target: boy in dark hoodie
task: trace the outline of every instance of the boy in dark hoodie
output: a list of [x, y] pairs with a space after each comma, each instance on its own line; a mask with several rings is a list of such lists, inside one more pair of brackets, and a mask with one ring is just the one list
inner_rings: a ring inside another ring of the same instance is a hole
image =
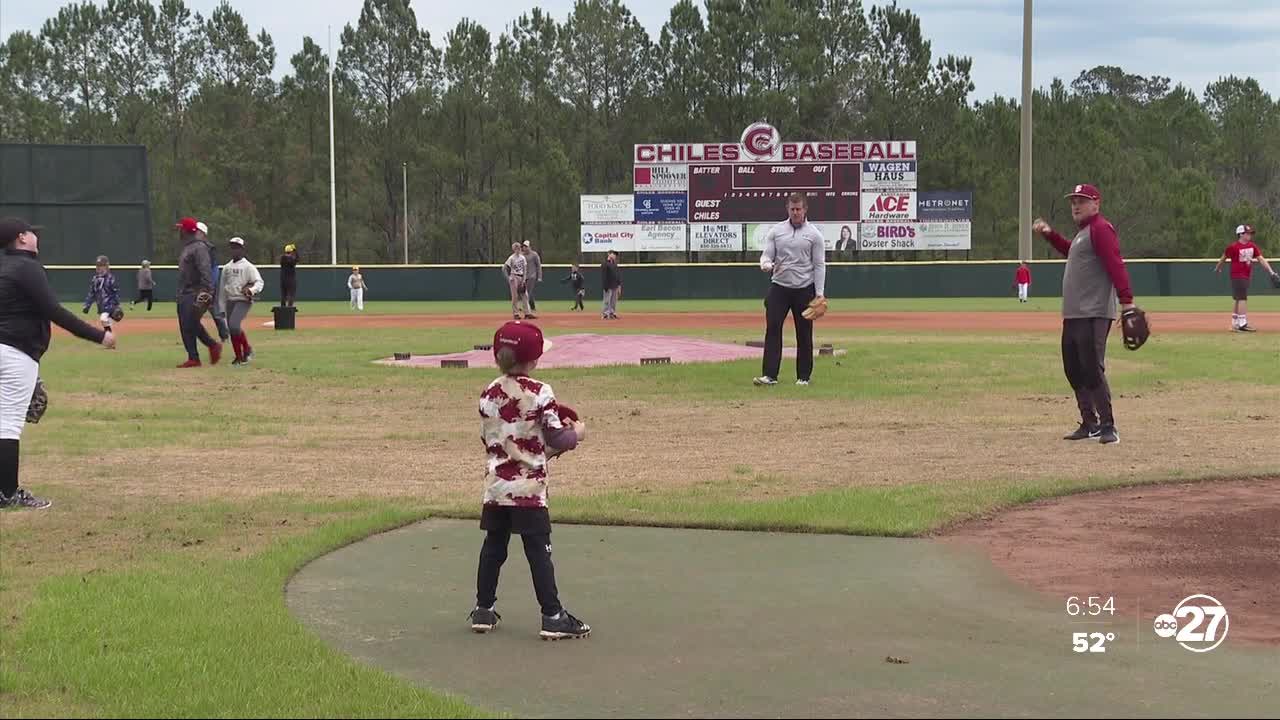
[[561, 283], [571, 282], [575, 292], [576, 300], [572, 310], [584, 310], [585, 280], [577, 264], [573, 264], [569, 275], [562, 279]]

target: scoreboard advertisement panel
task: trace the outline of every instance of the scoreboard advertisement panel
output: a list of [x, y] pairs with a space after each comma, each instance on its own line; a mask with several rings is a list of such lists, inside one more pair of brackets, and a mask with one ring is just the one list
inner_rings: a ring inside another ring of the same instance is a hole
[[860, 163], [776, 163], [743, 163], [691, 164], [689, 168], [689, 221], [697, 223], [740, 222], [744, 223], [778, 221], [786, 218], [786, 199], [794, 192], [803, 192], [808, 198], [808, 218], [812, 221], [856, 221], [860, 215], [859, 191], [862, 172]]

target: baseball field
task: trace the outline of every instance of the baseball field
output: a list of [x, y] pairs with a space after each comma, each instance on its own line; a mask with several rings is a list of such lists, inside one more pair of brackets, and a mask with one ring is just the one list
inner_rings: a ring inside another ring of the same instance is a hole
[[[797, 388], [790, 357], [777, 387], [754, 387], [760, 360], [546, 369], [537, 373], [587, 420], [588, 440], [551, 465], [551, 500], [559, 587], [567, 607], [594, 626], [591, 638], [573, 644], [538, 642], [527, 566], [515, 542], [498, 593], [505, 624], [493, 637], [470, 634], [483, 462], [475, 403], [495, 368], [393, 367], [375, 362], [392, 356], [458, 353], [488, 342], [508, 314], [506, 303], [368, 303], [362, 314], [341, 302], [300, 304], [295, 331], [274, 331], [267, 303], [255, 307], [247, 328], [256, 359], [244, 368], [229, 364], [176, 370], [183, 357], [172, 304], [128, 309], [112, 353], [57, 332], [40, 372], [51, 393], [48, 414], [22, 437], [22, 485], [54, 504], [43, 511], [0, 511], [0, 706], [5, 716], [582, 716], [593, 711], [673, 715], [1175, 715], [1275, 715], [1280, 673], [1280, 409], [1280, 294], [1249, 300], [1251, 334], [1229, 332], [1230, 300], [1210, 297], [1137, 298], [1152, 320], [1153, 338], [1137, 352], [1127, 352], [1114, 328], [1106, 357], [1121, 443], [1064, 442], [1079, 420], [1060, 360], [1058, 298], [833, 300], [814, 337], [837, 352], [817, 358], [813, 385]], [[591, 334], [601, 348], [641, 333], [741, 345], [763, 338], [760, 301], [620, 302], [617, 321], [600, 320], [597, 299], [578, 314], [544, 300], [538, 323], [549, 337]], [[1195, 592], [1213, 595], [1230, 611], [1230, 636], [1212, 653], [1190, 654], [1152, 632], [1152, 619]], [[541, 693], [497, 688], [485, 678], [509, 658]], [[1072, 652], [1072, 633], [1080, 630], [1115, 632], [1106, 654]], [[1069, 598], [1114, 597], [1114, 614], [1068, 615]]]

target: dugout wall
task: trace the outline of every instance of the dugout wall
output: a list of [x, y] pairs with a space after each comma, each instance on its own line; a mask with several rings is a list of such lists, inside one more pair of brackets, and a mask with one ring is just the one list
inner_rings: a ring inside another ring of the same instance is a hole
[[[1014, 297], [1014, 261], [982, 262], [950, 262], [854, 263], [827, 264], [827, 291], [829, 297]], [[754, 264], [667, 264], [622, 266], [625, 299], [762, 298], [768, 288], [768, 277]], [[392, 300], [509, 300], [508, 288], [498, 266], [365, 266], [361, 269], [369, 286], [365, 302]], [[1136, 296], [1230, 295], [1228, 273], [1214, 274], [1214, 259], [1187, 260], [1126, 260]], [[298, 271], [298, 301], [347, 300], [346, 280], [351, 270], [346, 266], [302, 267]], [[75, 267], [49, 267], [49, 276], [61, 300], [74, 303], [84, 298], [93, 269], [86, 265]], [[1033, 261], [1031, 295], [1035, 297], [1060, 297], [1064, 261]], [[538, 286], [537, 299], [571, 303], [573, 294], [570, 284], [559, 281], [568, 275], [568, 265], [545, 265], [545, 282]], [[172, 301], [176, 287], [176, 268], [153, 267], [157, 301]], [[123, 296], [136, 296], [136, 265], [112, 264]], [[279, 269], [275, 266], [258, 266], [266, 284], [264, 300], [275, 301], [279, 299]], [[593, 265], [580, 268], [585, 276], [588, 303], [600, 301], [600, 267]], [[1264, 272], [1254, 272], [1252, 292], [1272, 293]]]
[[144, 145], [68, 145], [0, 143], [0, 216], [18, 216], [42, 227], [40, 253], [45, 265], [92, 264], [99, 254], [107, 255], [115, 265], [135, 264], [155, 254], [151, 231], [147, 157]]

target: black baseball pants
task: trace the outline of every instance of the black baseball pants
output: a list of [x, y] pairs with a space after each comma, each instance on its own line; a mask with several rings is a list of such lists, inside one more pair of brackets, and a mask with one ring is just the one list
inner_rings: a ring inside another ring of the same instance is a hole
[[1063, 320], [1062, 353], [1065, 374], [1075, 394], [1082, 421], [1087, 425], [1114, 426], [1110, 389], [1105, 374], [1105, 352], [1112, 321], [1107, 318], [1073, 318]]
[[[536, 596], [544, 616], [555, 616], [561, 611], [551, 554], [550, 533], [530, 533], [521, 535], [526, 557], [529, 563]], [[494, 608], [500, 571], [507, 558], [511, 530], [488, 530], [480, 554], [477, 578], [477, 607]]]
[[782, 356], [782, 332], [788, 312], [792, 315], [797, 341], [797, 379], [809, 381], [813, 367], [813, 321], [803, 318], [802, 313], [817, 295], [813, 284], [803, 288], [789, 288], [772, 282], [765, 302], [767, 323], [762, 375], [778, 380]]

